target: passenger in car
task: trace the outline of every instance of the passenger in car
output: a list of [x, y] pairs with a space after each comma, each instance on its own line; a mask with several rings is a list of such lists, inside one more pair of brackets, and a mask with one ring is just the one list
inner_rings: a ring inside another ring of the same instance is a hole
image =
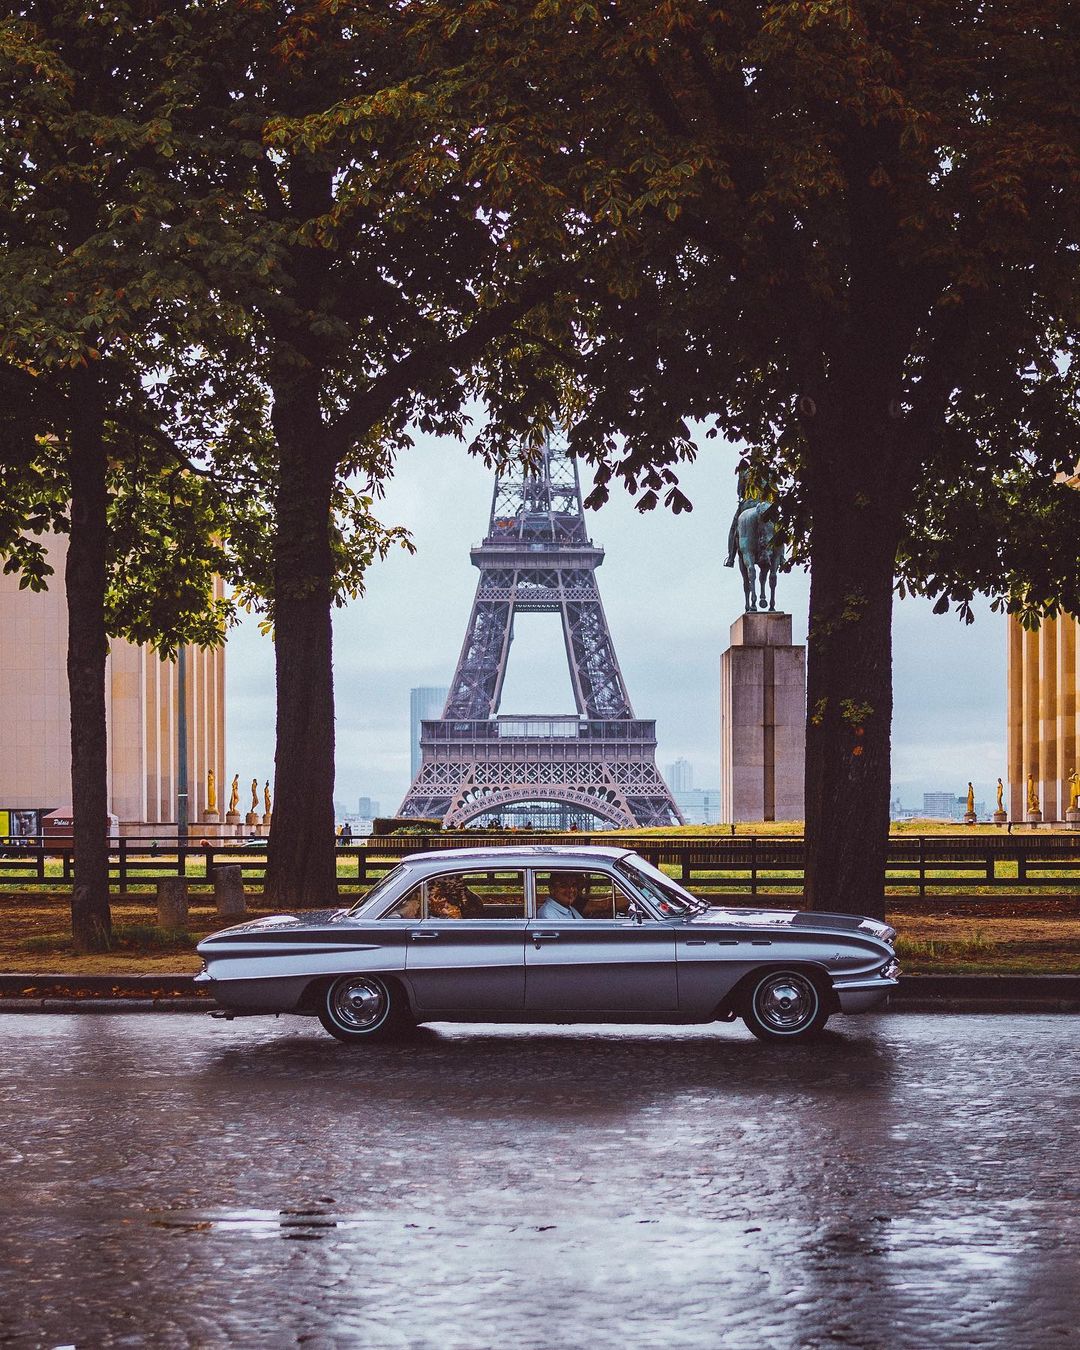
[[441, 919], [461, 919], [463, 914], [460, 898], [461, 885], [452, 878], [441, 878], [430, 883], [428, 890], [428, 911], [429, 917]]
[[563, 920], [579, 920], [583, 918], [580, 908], [583, 903], [582, 895], [584, 887], [584, 880], [578, 873], [562, 872], [553, 872], [548, 883], [550, 895], [538, 906], [537, 917], [542, 919]]

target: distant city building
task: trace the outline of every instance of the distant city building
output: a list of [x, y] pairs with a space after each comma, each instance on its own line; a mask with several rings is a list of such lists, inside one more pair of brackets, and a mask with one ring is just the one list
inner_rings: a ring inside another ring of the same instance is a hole
[[[923, 793], [923, 807], [919, 818], [957, 822], [962, 821], [967, 809], [967, 793], [961, 795], [945, 792]], [[975, 801], [975, 815], [980, 818], [986, 816], [986, 806], [984, 801]]]
[[920, 817], [921, 813], [918, 808], [904, 806], [898, 793], [890, 802], [890, 819], [895, 822], [912, 820]]
[[421, 764], [420, 733], [422, 720], [440, 719], [450, 690], [446, 686], [434, 687], [413, 687], [410, 691], [410, 769], [411, 779], [415, 780]]
[[380, 802], [367, 796], [361, 796], [358, 800], [358, 811], [357, 813], [360, 818], [373, 820], [380, 815]]
[[952, 792], [937, 791], [923, 794], [923, 817], [930, 819], [953, 820], [962, 818], [965, 801]]
[[720, 796], [720, 788], [679, 790], [675, 788], [672, 793], [686, 824], [715, 824], [721, 821]]
[[693, 790], [693, 766], [687, 759], [680, 757], [667, 767], [666, 776], [668, 784], [674, 794], [685, 793]]

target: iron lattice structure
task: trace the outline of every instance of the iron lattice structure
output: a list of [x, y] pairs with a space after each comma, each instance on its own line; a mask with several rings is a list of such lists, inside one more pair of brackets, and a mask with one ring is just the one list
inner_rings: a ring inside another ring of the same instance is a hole
[[[421, 722], [421, 767], [398, 813], [406, 817], [439, 817], [450, 828], [525, 802], [556, 803], [575, 812], [588, 811], [618, 827], [682, 824], [674, 799], [655, 765], [655, 722], [635, 718], [606, 621], [595, 576], [605, 554], [587, 535], [576, 462], [549, 440], [528, 469], [501, 473], [496, 478], [487, 538], [469, 556], [481, 573], [464, 643], [441, 719]], [[577, 710], [577, 716], [498, 716], [516, 612], [559, 612]]]

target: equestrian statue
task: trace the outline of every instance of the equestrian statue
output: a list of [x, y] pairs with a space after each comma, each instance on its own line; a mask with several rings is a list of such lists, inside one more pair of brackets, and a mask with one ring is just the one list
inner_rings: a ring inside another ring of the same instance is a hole
[[[738, 473], [739, 503], [729, 531], [727, 556], [725, 566], [733, 566], [737, 554], [743, 583], [746, 612], [761, 610], [776, 611], [775, 598], [777, 571], [784, 558], [783, 545], [777, 542], [772, 503], [750, 495], [746, 470], [742, 468]], [[766, 607], [766, 581], [769, 587], [769, 599]], [[757, 588], [760, 592], [759, 598], [754, 595]]]

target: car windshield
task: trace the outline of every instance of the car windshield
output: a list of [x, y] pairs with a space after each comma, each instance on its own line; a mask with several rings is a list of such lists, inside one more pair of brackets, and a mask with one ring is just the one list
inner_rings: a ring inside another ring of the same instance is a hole
[[350, 915], [358, 914], [382, 897], [388, 888], [408, 870], [405, 864], [399, 864], [385, 875], [376, 885], [362, 896], [347, 912]]
[[709, 908], [707, 902], [695, 897], [650, 863], [639, 857], [619, 859], [615, 868], [666, 915], [685, 915], [699, 913]]

